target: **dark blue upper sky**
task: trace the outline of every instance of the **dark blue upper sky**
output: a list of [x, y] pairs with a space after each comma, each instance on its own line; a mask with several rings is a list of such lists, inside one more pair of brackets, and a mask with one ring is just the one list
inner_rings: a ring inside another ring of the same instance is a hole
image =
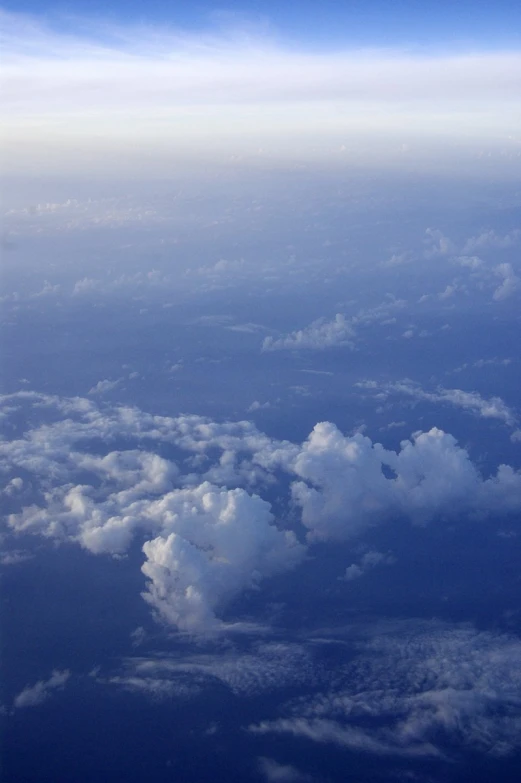
[[2, 6], [9, 11], [42, 15], [100, 16], [118, 21], [170, 24], [184, 28], [198, 29], [219, 26], [250, 26], [271, 31], [275, 34], [309, 45], [372, 45], [387, 46], [406, 45], [449, 46], [454, 43], [466, 47], [492, 48], [518, 45], [521, 40], [521, 4], [515, 0], [434, 0], [333, 0], [300, 0], [296, 5], [282, 0], [228, 0], [223, 4], [185, 0], [108, 0], [6, 0]]

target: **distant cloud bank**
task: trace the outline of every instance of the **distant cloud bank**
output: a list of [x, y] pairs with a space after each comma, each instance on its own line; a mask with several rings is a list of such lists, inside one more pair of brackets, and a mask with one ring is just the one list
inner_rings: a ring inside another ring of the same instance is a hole
[[[85, 20], [54, 27], [46, 20], [2, 11], [1, 19], [5, 33], [2, 61], [3, 98], [6, 109], [5, 143], [10, 154], [6, 159], [8, 166], [31, 166], [45, 148], [48, 152], [46, 166], [63, 170], [66, 163], [84, 172], [116, 155], [110, 169], [143, 165], [142, 153], [147, 149], [156, 165], [196, 152], [199, 158], [243, 155], [316, 158], [330, 155], [370, 163], [373, 159], [429, 160], [435, 150], [443, 150], [457, 164], [463, 147], [472, 149], [476, 166], [480, 156], [497, 155], [505, 171], [519, 158], [518, 96], [521, 85], [521, 53], [514, 51], [484, 52], [469, 50], [424, 54], [379, 49], [308, 51], [264, 34], [243, 36], [238, 29], [200, 32]], [[73, 155], [80, 151], [87, 156], [82, 165]]]

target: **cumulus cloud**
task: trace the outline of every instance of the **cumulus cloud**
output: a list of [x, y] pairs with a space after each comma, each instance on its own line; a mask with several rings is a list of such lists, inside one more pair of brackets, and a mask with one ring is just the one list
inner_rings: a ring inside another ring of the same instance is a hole
[[[145, 586], [144, 596], [159, 619], [190, 632], [217, 630], [229, 601], [245, 589], [257, 588], [264, 579], [298, 566], [312, 541], [347, 540], [361, 535], [370, 527], [399, 517], [422, 523], [438, 518], [456, 518], [460, 513], [482, 516], [518, 511], [521, 507], [521, 474], [504, 464], [489, 478], [482, 477], [468, 454], [451, 435], [434, 428], [403, 441], [398, 451], [388, 450], [360, 433], [345, 437], [332, 422], [318, 423], [303, 444], [274, 440], [258, 430], [252, 422], [216, 422], [197, 416], [157, 417], [133, 407], [98, 405], [93, 399], [53, 397], [26, 391], [2, 398], [5, 420], [25, 421], [26, 430], [0, 442], [0, 467], [17, 505], [6, 521], [13, 533], [33, 533], [60, 541], [73, 541], [95, 554], [125, 554], [136, 535], [143, 542]], [[266, 485], [274, 485], [281, 471], [290, 479], [290, 497], [307, 532], [307, 545], [275, 519], [269, 503], [258, 495]], [[156, 453], [162, 443], [179, 452], [177, 463]], [[125, 450], [114, 450], [114, 442], [129, 444]], [[362, 565], [372, 565], [373, 553]]]
[[462, 253], [466, 254], [479, 252], [483, 250], [498, 249], [508, 249], [515, 246], [521, 242], [521, 230], [514, 230], [504, 235], [498, 234], [495, 230], [491, 229], [480, 233], [480, 234], [469, 238], [464, 245]]
[[163, 534], [147, 542], [142, 546], [147, 559], [141, 570], [150, 580], [144, 597], [167, 622], [184, 630], [212, 629], [216, 622], [215, 610], [220, 609], [226, 601], [244, 589], [257, 586], [262, 579], [289, 569], [302, 559], [303, 549], [291, 532], [282, 532], [275, 528], [269, 504], [257, 497], [249, 495], [242, 489], [226, 490], [217, 488], [205, 483], [192, 490], [182, 490], [166, 495], [146, 510], [149, 517], [162, 519]]
[[122, 380], [123, 379], [119, 379], [112, 381], [108, 379], [104, 379], [99, 381], [98, 383], [89, 390], [88, 394], [93, 395], [102, 394], [114, 390], [117, 386], [121, 384]]
[[254, 412], [260, 410], [267, 409], [271, 407], [271, 403], [268, 401], [262, 403], [255, 399], [247, 409], [248, 412]]
[[276, 339], [267, 336], [262, 343], [262, 351], [291, 350], [322, 350], [333, 347], [342, 346], [353, 346], [352, 340], [355, 335], [354, 329], [342, 314], [337, 314], [331, 322], [321, 318], [313, 322], [307, 327], [301, 330], [295, 331], [286, 336]]
[[[310, 539], [343, 540], [359, 535], [370, 526], [384, 522], [396, 515], [405, 516], [414, 522], [425, 523], [437, 517], [456, 518], [461, 512], [487, 514], [491, 512], [516, 508], [521, 505], [521, 474], [504, 465], [500, 466], [495, 476], [483, 480], [465, 449], [459, 447], [454, 437], [436, 428], [415, 434], [411, 440], [403, 440], [399, 452], [388, 450], [359, 433], [351, 437], [344, 436], [335, 425], [326, 422], [317, 424], [291, 465], [293, 472], [304, 480], [292, 482], [292, 493], [295, 503], [301, 508], [302, 522], [308, 529]], [[386, 477], [384, 469], [390, 470], [395, 477]]]
[[37, 706], [41, 704], [48, 699], [54, 690], [63, 688], [70, 676], [70, 670], [54, 670], [48, 680], [40, 680], [31, 686], [27, 686], [14, 698], [13, 705], [15, 709]]
[[367, 571], [378, 565], [383, 564], [391, 565], [395, 563], [395, 558], [389, 553], [385, 554], [377, 551], [369, 551], [364, 554], [358, 563], [354, 563], [347, 567], [344, 576], [341, 578], [347, 581], [352, 581], [359, 578]]
[[502, 263], [495, 268], [496, 274], [504, 280], [494, 291], [493, 298], [496, 301], [501, 301], [510, 297], [520, 289], [521, 279], [515, 274], [511, 264], [509, 263]]
[[463, 267], [465, 267], [474, 271], [478, 270], [482, 268], [484, 264], [483, 260], [477, 256], [461, 255], [463, 256], [458, 256], [453, 259], [455, 263]]

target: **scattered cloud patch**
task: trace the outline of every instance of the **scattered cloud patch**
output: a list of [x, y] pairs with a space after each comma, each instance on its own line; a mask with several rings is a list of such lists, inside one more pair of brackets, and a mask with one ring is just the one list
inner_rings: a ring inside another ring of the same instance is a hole
[[517, 418], [516, 413], [499, 397], [484, 398], [477, 392], [470, 392], [459, 389], [446, 389], [440, 386], [435, 392], [426, 391], [419, 385], [407, 380], [382, 385], [372, 381], [365, 381], [357, 383], [358, 387], [373, 390], [381, 395], [402, 394], [418, 400], [423, 400], [435, 403], [447, 403], [475, 414], [482, 418], [488, 418], [500, 420], [509, 426], [515, 425]]
[[313, 322], [304, 329], [293, 332], [286, 336], [276, 339], [272, 337], [266, 337], [263, 342], [262, 347], [263, 352], [283, 350], [323, 350], [334, 347], [348, 346], [353, 347], [354, 330], [343, 314], [337, 314], [333, 320], [319, 319]]
[[88, 395], [98, 395], [106, 393], [111, 391], [118, 387], [122, 383], [123, 379], [122, 378], [112, 381], [107, 379], [101, 380], [94, 386], [89, 390]]
[[292, 765], [281, 764], [273, 759], [266, 757], [259, 757], [258, 761], [259, 769], [265, 780], [269, 783], [305, 783], [312, 780], [312, 777], [303, 773]]
[[16, 709], [38, 706], [47, 700], [55, 690], [63, 688], [70, 676], [70, 670], [54, 670], [48, 680], [40, 680], [31, 686], [27, 686], [14, 698], [13, 707]]
[[369, 570], [379, 565], [391, 565], [395, 563], [395, 559], [393, 555], [389, 553], [385, 554], [377, 551], [369, 551], [364, 554], [358, 563], [354, 563], [347, 567], [344, 576], [341, 578], [346, 581], [352, 581], [360, 577]]
[[521, 644], [517, 638], [488, 632], [479, 632], [468, 626], [447, 626], [440, 623], [397, 622], [379, 625], [358, 642], [358, 653], [336, 675], [335, 685], [323, 693], [297, 698], [285, 706], [284, 717], [263, 721], [248, 728], [255, 734], [276, 733], [306, 738], [313, 742], [332, 744], [375, 755], [437, 758], [451, 760], [465, 748], [499, 757], [517, 753], [521, 746], [519, 707], [521, 703], [521, 683], [518, 666]]
[[521, 279], [515, 274], [511, 264], [509, 263], [503, 263], [496, 267], [495, 270], [496, 274], [503, 279], [501, 285], [496, 288], [493, 294], [493, 299], [496, 301], [502, 301], [509, 298], [519, 290], [521, 283]]

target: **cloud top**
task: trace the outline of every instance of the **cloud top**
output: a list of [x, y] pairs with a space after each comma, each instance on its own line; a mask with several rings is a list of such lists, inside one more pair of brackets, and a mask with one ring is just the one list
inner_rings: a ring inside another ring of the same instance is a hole
[[[73, 541], [94, 554], [123, 555], [137, 536], [146, 559], [141, 569], [148, 580], [143, 595], [159, 619], [186, 631], [203, 633], [219, 629], [228, 603], [246, 589], [257, 589], [263, 580], [297, 567], [314, 542], [348, 541], [361, 537], [370, 527], [404, 518], [421, 525], [441, 518], [456, 520], [461, 514], [479, 517], [517, 512], [521, 509], [521, 474], [508, 465], [500, 465], [495, 475], [485, 479], [453, 436], [435, 428], [403, 441], [395, 452], [359, 433], [347, 437], [331, 421], [317, 424], [303, 444], [271, 439], [249, 422], [216, 422], [196, 416], [163, 417], [150, 415], [138, 409], [97, 404], [93, 399], [51, 397], [28, 392], [2, 397], [3, 418], [9, 428], [17, 421], [42, 421], [0, 442], [0, 469], [6, 478], [3, 498], [13, 509], [6, 522], [12, 533], [33, 533], [58, 541]], [[302, 527], [301, 541], [275, 514], [261, 494], [267, 486], [276, 486], [282, 474], [289, 489], [284, 501], [295, 508]], [[175, 462], [156, 453], [166, 444], [179, 456]], [[361, 563], [364, 568], [373, 566], [381, 556], [373, 552]], [[115, 450], [113, 441], [129, 443], [125, 450]]]

